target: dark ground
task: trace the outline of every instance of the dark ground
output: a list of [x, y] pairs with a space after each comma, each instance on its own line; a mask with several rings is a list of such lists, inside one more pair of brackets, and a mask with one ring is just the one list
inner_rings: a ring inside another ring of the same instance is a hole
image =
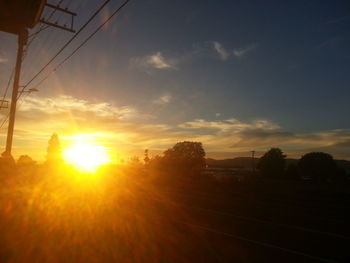
[[1, 233], [0, 246], [1, 262], [181, 262], [349, 262], [350, 234], [349, 220], [350, 194], [346, 185], [320, 185], [316, 186], [304, 182], [270, 181], [246, 184], [197, 179], [180, 183], [176, 183], [165, 180], [149, 180], [144, 178], [105, 173], [102, 177], [81, 181], [77, 178], [73, 180], [69, 175], [44, 177], [34, 181], [16, 177], [2, 181], [0, 194], [0, 229]]

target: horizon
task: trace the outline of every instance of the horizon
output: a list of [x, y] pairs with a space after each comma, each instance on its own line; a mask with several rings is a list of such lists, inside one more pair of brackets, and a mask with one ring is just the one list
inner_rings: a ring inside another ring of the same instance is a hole
[[[77, 134], [85, 133], [95, 135], [103, 146], [112, 149], [115, 159], [127, 158], [135, 155], [142, 156], [144, 148], [159, 154], [180, 141], [198, 141], [203, 143], [208, 157], [222, 159], [249, 154], [253, 150], [261, 154], [272, 147], [279, 147], [289, 156], [297, 158], [308, 152], [321, 151], [332, 154], [334, 158], [350, 160], [350, 127], [347, 117], [350, 113], [348, 105], [350, 76], [347, 71], [350, 66], [350, 40], [347, 28], [350, 22], [347, 1], [340, 1], [330, 4], [313, 1], [307, 3], [291, 2], [286, 5], [277, 1], [269, 4], [253, 1], [234, 3], [227, 1], [212, 6], [210, 1], [187, 1], [167, 2], [156, 0], [149, 0], [141, 2], [131, 1], [129, 5], [94, 37], [72, 58], [38, 87], [39, 91], [26, 97], [18, 106], [13, 145], [13, 154], [17, 157], [26, 153], [37, 160], [44, 158], [48, 139], [54, 131], [59, 134], [63, 147]], [[23, 66], [20, 84], [25, 84], [73, 34], [50, 28], [40, 33], [28, 50]], [[4, 90], [15, 62], [17, 40], [15, 35], [0, 32], [0, 87]], [[97, 5], [96, 1], [85, 0], [79, 3], [63, 3], [63, 7], [79, 11], [75, 23], [77, 30], [95, 10]], [[113, 10], [122, 2], [116, 1], [106, 6], [101, 15], [90, 24], [67, 50], [72, 51]], [[38, 83], [64, 56], [62, 55], [34, 84]], [[4, 127], [0, 136], [0, 144], [5, 145]], [[2, 109], [0, 113], [4, 119], [8, 111]], [[222, 18], [213, 23], [213, 16]], [[29, 35], [37, 30], [38, 26], [30, 30]], [[43, 17], [51, 11], [45, 8]]]
[[346, 213], [350, 203], [350, 88], [350, 0], [327, 1], [311, 0], [307, 1], [157, 0], [0, 0], [0, 262], [83, 262], [171, 262], [184, 263], [243, 262], [250, 263], [273, 262], [349, 262], [350, 213]]

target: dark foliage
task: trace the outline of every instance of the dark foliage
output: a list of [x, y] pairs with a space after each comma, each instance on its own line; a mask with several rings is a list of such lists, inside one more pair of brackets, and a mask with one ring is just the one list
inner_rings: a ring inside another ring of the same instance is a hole
[[306, 154], [299, 160], [298, 164], [298, 168], [300, 173], [303, 178], [309, 178], [316, 182], [325, 182], [329, 180], [336, 175], [337, 171], [337, 167], [335, 162], [333, 158], [330, 154], [322, 152], [312, 152]]
[[193, 142], [186, 141], [177, 143], [171, 148], [165, 151], [163, 156], [160, 161], [163, 168], [174, 171], [177, 174], [191, 175], [198, 174], [205, 168], [205, 152], [201, 142]]
[[145, 149], [144, 156], [144, 161], [145, 165], [148, 165], [150, 160], [149, 155], [149, 150], [147, 149]]
[[27, 155], [21, 155], [17, 161], [17, 166], [23, 167], [30, 166], [34, 165], [35, 163], [31, 157]]
[[46, 157], [48, 165], [49, 164], [55, 164], [62, 162], [62, 156], [59, 138], [57, 134], [55, 133], [54, 133], [48, 142], [47, 155]]
[[290, 164], [289, 164], [285, 172], [285, 175], [286, 179], [293, 180], [299, 180], [301, 179], [299, 174], [297, 165], [293, 163], [292, 163]]
[[284, 155], [280, 148], [272, 148], [262, 156], [259, 160], [257, 167], [260, 172], [262, 176], [267, 177], [276, 178], [280, 176], [284, 173], [285, 165], [285, 159], [286, 155]]

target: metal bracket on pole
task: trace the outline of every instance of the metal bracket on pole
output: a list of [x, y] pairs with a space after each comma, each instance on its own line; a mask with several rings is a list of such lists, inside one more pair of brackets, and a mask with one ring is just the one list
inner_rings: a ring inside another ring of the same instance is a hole
[[8, 108], [9, 102], [10, 101], [1, 99], [0, 102], [0, 109], [4, 109]]
[[47, 21], [43, 19], [40, 20], [41, 23], [58, 28], [64, 30], [74, 33], [75, 33], [75, 30], [73, 29], [74, 23], [74, 18], [77, 14], [68, 10], [69, 9], [64, 9], [54, 5], [50, 4], [47, 3], [46, 6], [53, 9], [64, 13], [71, 16], [71, 22], [69, 27], [68, 28], [66, 24], [62, 25], [60, 25], [56, 22], [52, 23], [54, 22]]

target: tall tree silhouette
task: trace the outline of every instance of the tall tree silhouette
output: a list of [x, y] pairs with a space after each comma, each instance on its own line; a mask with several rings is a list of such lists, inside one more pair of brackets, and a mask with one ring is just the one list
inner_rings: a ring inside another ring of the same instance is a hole
[[47, 163], [52, 164], [57, 164], [61, 162], [62, 162], [62, 155], [59, 138], [57, 134], [55, 133], [53, 133], [49, 141], [48, 140], [47, 154], [46, 159]]
[[149, 155], [149, 150], [147, 149], [145, 149], [144, 156], [144, 161], [145, 165], [148, 165], [150, 160]]
[[286, 155], [284, 155], [281, 149], [277, 148], [272, 148], [262, 156], [259, 160], [257, 167], [262, 175], [266, 177], [277, 177], [282, 175], [284, 171], [285, 165], [285, 159]]
[[190, 175], [198, 174], [205, 166], [205, 152], [201, 142], [195, 142], [185, 141], [177, 143], [171, 148], [165, 151], [163, 159], [164, 163], [172, 170], [177, 170], [175, 171], [180, 172], [183, 174], [192, 174]]

